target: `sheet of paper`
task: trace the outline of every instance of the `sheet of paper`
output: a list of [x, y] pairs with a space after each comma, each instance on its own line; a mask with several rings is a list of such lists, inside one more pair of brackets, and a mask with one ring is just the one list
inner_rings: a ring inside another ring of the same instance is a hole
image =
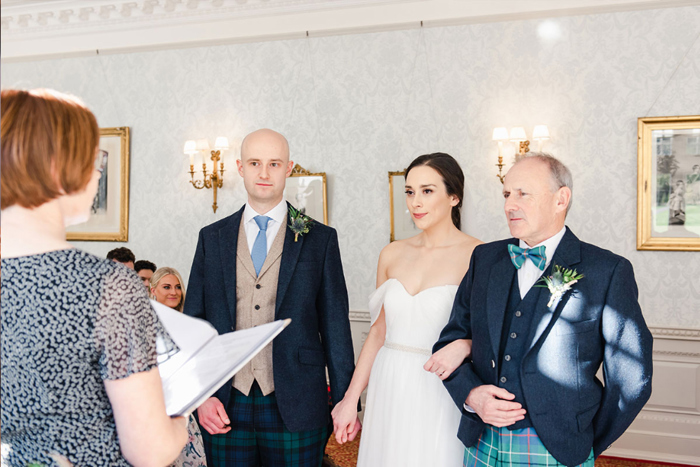
[[200, 349], [175, 371], [164, 378], [161, 372], [162, 383], [166, 402], [166, 412], [171, 416], [179, 416], [190, 413], [210, 397], [237, 372], [268, 344], [288, 325], [291, 320], [281, 320], [248, 329], [219, 335], [212, 339]]
[[218, 335], [216, 330], [209, 322], [199, 319], [193, 318], [151, 299], [151, 304], [166, 330], [179, 349], [175, 352], [168, 352], [162, 338], [159, 336], [157, 342], [159, 372], [162, 378], [168, 378], [181, 367], [198, 351], [207, 343]]

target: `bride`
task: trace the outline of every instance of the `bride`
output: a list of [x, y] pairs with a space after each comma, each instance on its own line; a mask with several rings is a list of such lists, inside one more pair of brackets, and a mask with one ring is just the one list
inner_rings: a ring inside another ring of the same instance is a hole
[[467, 271], [473, 249], [481, 242], [461, 232], [460, 210], [464, 189], [464, 176], [458, 163], [448, 154], [436, 153], [417, 157], [406, 170], [406, 203], [416, 225], [423, 232], [411, 238], [390, 243], [382, 251], [379, 258], [376, 290], [370, 297], [371, 328], [362, 350], [349, 388], [343, 400], [332, 411], [337, 442], [342, 443], [355, 438], [355, 422], [357, 404], [362, 391], [369, 385], [357, 467], [424, 466], [462, 466], [464, 448], [456, 437], [461, 413], [441, 383], [455, 368], [454, 361], [461, 362], [470, 352], [470, 340], [456, 341], [431, 356], [431, 349], [448, 320], [458, 286]]

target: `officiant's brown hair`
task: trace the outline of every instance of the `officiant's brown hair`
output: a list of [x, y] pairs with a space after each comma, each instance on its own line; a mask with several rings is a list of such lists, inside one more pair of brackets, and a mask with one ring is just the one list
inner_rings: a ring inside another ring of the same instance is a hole
[[25, 90], [3, 89], [0, 96], [1, 118], [0, 128], [1, 156], [1, 209], [17, 204], [26, 208], [37, 207], [64, 194], [76, 193], [86, 188], [92, 175], [99, 141], [99, 127], [93, 114], [78, 98], [47, 89]]
[[464, 188], [464, 174], [458, 162], [449, 154], [439, 152], [420, 156], [413, 160], [405, 172], [405, 179], [413, 168], [421, 166], [428, 166], [435, 170], [441, 177], [445, 185], [447, 194], [451, 196], [456, 196], [459, 200], [458, 204], [452, 207], [451, 216], [454, 225], [461, 230], [461, 215], [460, 210], [463, 204]]

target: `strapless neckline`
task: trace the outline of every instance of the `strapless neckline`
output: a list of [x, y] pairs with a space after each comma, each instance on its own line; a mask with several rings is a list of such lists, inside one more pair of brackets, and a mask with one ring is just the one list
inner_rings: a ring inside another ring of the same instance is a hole
[[459, 287], [459, 284], [448, 284], [436, 286], [429, 287], [422, 290], [412, 295], [406, 288], [401, 281], [396, 278], [388, 278], [379, 288], [390, 281], [394, 281], [400, 285], [403, 290], [408, 296], [413, 298], [418, 296], [428, 291], [433, 289], [437, 289], [447, 287]]

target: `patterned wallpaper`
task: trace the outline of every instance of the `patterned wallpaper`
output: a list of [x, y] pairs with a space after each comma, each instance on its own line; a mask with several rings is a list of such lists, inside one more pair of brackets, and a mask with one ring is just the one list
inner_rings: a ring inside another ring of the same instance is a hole
[[[179, 269], [187, 279], [199, 228], [236, 211], [245, 200], [242, 182], [235, 171], [234, 157], [225, 159], [227, 169], [216, 215], [211, 210], [211, 191], [195, 191], [188, 183], [188, 159], [181, 153], [185, 139], [224, 135], [234, 139], [262, 126], [277, 129], [289, 138], [294, 160], [313, 172], [327, 172], [330, 225], [338, 229], [352, 310], [367, 310], [367, 296], [374, 288], [376, 258], [389, 238], [388, 171], [402, 169], [417, 155], [440, 150], [456, 156], [466, 172], [465, 231], [487, 242], [509, 236], [502, 210], [501, 186], [495, 176], [496, 146], [491, 140], [492, 128], [548, 124], [552, 138], [543, 148], [567, 162], [575, 177], [574, 204], [567, 223], [580, 238], [628, 257], [635, 267], [644, 312], [650, 325], [700, 328], [700, 253], [636, 251], [637, 117], [700, 114], [700, 7], [678, 8], [377, 33], [8, 64], [2, 66], [3, 87], [49, 87], [80, 95], [95, 112], [102, 127], [129, 126], [132, 132], [131, 159], [130, 240], [127, 245], [140, 257]], [[78, 242], [78, 246], [99, 255], [124, 244]]]

